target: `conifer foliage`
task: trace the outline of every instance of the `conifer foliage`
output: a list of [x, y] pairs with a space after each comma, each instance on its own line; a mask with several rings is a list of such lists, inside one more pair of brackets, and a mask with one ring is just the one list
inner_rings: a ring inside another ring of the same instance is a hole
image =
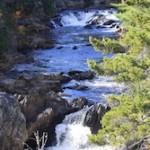
[[150, 8], [150, 0], [127, 0], [127, 2], [120, 4], [115, 4], [119, 10], [118, 17], [123, 20], [123, 25], [122, 34], [118, 40], [111, 39], [107, 38], [103, 38], [101, 41], [90, 36], [90, 41], [97, 51], [101, 51], [107, 53], [112, 52], [116, 53], [113, 58], [104, 58], [102, 62], [98, 63], [92, 60], [88, 60], [88, 65], [99, 75], [113, 75], [117, 82], [122, 82], [126, 83], [127, 91], [121, 95], [110, 95], [107, 100], [114, 105], [109, 112], [106, 113], [101, 122], [102, 128], [96, 135], [92, 135], [90, 138], [91, 141], [98, 144], [103, 144], [107, 143], [115, 145], [123, 145], [130, 141], [137, 141], [141, 140], [150, 135], [150, 71], [150, 14], [149, 16]]

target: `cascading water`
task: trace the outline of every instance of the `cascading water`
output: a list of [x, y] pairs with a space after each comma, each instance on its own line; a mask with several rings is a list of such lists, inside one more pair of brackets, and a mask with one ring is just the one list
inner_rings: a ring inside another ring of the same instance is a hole
[[99, 19], [99, 23], [98, 21], [97, 24], [102, 25], [103, 25], [104, 22], [108, 20], [112, 20], [116, 22], [120, 22], [118, 18], [114, 15], [116, 11], [114, 9], [112, 9], [107, 10], [96, 10], [80, 11], [65, 11], [61, 13], [59, 19], [60, 17], [60, 20], [58, 24], [57, 25], [58, 18], [57, 21], [54, 21], [55, 19], [51, 22], [53, 23], [55, 27], [57, 27], [61, 24], [63, 26], [84, 26], [91, 23], [93, 19], [94, 20]]
[[[103, 53], [94, 51], [92, 46], [89, 45], [88, 36], [95, 36], [99, 38], [104, 36], [113, 37], [117, 36], [116, 31], [118, 30], [117, 27], [120, 22], [114, 15], [115, 11], [112, 9], [109, 10], [90, 10], [88, 11], [72, 10], [61, 12], [59, 16], [53, 19], [52, 22], [55, 28], [52, 31], [51, 29], [49, 34], [52, 35], [52, 40], [56, 42], [54, 47], [50, 49], [46, 50], [39, 50], [33, 52], [34, 59], [34, 63], [30, 64], [20, 64], [15, 67], [14, 70], [21, 71], [29, 71], [39, 73], [43, 73], [47, 74], [54, 73], [58, 73], [62, 72], [66, 75], [69, 71], [76, 70], [85, 71], [89, 70], [86, 63], [87, 59], [94, 59], [99, 62], [101, 61], [103, 57], [112, 57], [112, 54], [108, 55], [104, 55]], [[90, 145], [88, 141], [88, 137], [91, 133], [90, 129], [82, 125], [83, 118], [88, 108], [84, 108], [84, 109], [76, 113], [70, 115], [65, 118], [63, 122], [56, 127], [57, 141], [57, 145], [53, 147], [48, 148], [48, 150], [109, 150], [113, 150], [113, 147], [106, 146], [104, 147], [94, 146]], [[88, 86], [88, 89], [83, 91], [71, 89], [64, 89], [64, 93], [71, 95], [69, 98], [64, 97], [69, 101], [75, 98], [80, 97], [84, 97], [94, 102], [98, 103], [102, 103], [106, 104], [106, 95], [115, 93], [117, 94], [121, 93], [123, 89], [122, 86], [118, 86], [111, 77], [101, 77], [91, 80], [79, 81], [73, 80], [63, 87], [79, 84], [78, 85]]]
[[91, 133], [90, 128], [85, 126], [83, 126], [83, 122], [85, 115], [89, 108], [87, 107], [77, 112], [66, 116], [62, 123], [56, 126], [56, 132], [57, 144], [56, 146], [47, 148], [47, 150], [114, 150], [114, 147], [108, 146], [97, 146], [91, 145], [88, 141], [88, 137]]

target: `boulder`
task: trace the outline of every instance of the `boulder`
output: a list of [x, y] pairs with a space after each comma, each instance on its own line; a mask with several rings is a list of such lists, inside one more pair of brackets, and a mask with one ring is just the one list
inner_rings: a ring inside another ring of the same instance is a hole
[[[20, 51], [25, 50], [23, 51], [27, 50], [32, 49], [37, 49], [44, 48], [42, 49], [47, 48], [52, 48], [54, 44], [55, 43], [51, 40], [50, 40], [44, 36], [41, 36], [37, 34], [38, 35], [32, 36], [24, 36], [20, 37], [19, 42], [18, 40], [18, 44], [17, 47], [18, 45], [18, 50]], [[35, 31], [33, 32], [37, 32], [39, 31]], [[30, 30], [29, 32], [31, 32]], [[33, 28], [34, 30], [34, 27]]]
[[28, 90], [27, 86], [30, 87], [30, 86], [27, 82], [26, 80], [20, 80], [20, 79], [18, 80], [10, 78], [4, 78], [6, 79], [2, 79], [0, 82], [0, 89], [4, 91], [6, 91], [12, 94], [17, 93], [21, 94], [25, 94], [28, 93], [28, 92], [29, 88]]
[[83, 91], [88, 89], [88, 87], [87, 86], [76, 83], [75, 85], [63, 87], [63, 89], [68, 89], [79, 90]]
[[100, 14], [95, 14], [92, 19], [87, 23], [91, 25], [103, 24], [103, 23], [106, 19], [104, 15]]
[[117, 22], [114, 20], [108, 20], [104, 22], [103, 25], [111, 25]]
[[84, 121], [84, 125], [90, 127], [90, 128], [92, 132], [92, 133], [96, 134], [101, 127], [100, 122], [100, 121], [105, 113], [106, 113], [107, 109], [106, 107], [100, 104], [96, 104], [92, 106], [91, 106], [89, 110], [87, 111]]
[[75, 50], [79, 48], [77, 46], [73, 46], [73, 47], [71, 48]]
[[[56, 93], [52, 91], [48, 93], [46, 93], [42, 91], [37, 91], [34, 93], [32, 93], [25, 96], [20, 101], [21, 109], [26, 118], [27, 122], [27, 128], [29, 136], [30, 137], [32, 137], [34, 132], [35, 132], [38, 130], [41, 135], [43, 132], [47, 132], [48, 134], [48, 144], [52, 143], [53, 139], [54, 141], [55, 128], [56, 124], [60, 123], [65, 116], [67, 114], [74, 111], [72, 107], [68, 103], [67, 101], [62, 98]], [[28, 144], [30, 145], [32, 143], [31, 140]], [[32, 147], [34, 146], [32, 145], [31, 145]]]
[[[31, 73], [31, 74], [27, 72], [28, 73], [23, 73], [19, 75], [15, 78], [8, 78], [6, 77], [2, 78], [1, 76], [0, 85], [0, 89], [4, 91], [6, 91], [13, 94], [17, 93], [18, 94], [26, 94], [34, 92], [38, 90], [44, 91], [46, 92], [53, 91], [58, 92], [62, 92], [61, 85], [63, 83], [70, 81], [71, 79], [70, 77], [60, 74], [54, 74], [46, 75], [42, 74], [40, 75], [36, 75]], [[15, 76], [15, 73], [14, 74]]]
[[24, 145], [23, 143], [25, 142], [28, 137], [28, 136], [26, 128], [26, 120], [24, 116], [21, 111], [19, 104], [15, 99], [14, 97], [4, 92], [0, 92], [0, 140], [1, 150], [23, 150]]
[[55, 22], [55, 24], [59, 26], [63, 26], [61, 22], [61, 17], [57, 17], [53, 19], [53, 22]]
[[68, 72], [69, 76], [71, 76], [72, 79], [76, 80], [80, 80], [93, 79], [95, 77], [95, 73], [91, 71], [81, 71], [76, 70]]
[[93, 27], [93, 25], [92, 24], [88, 24], [83, 27], [86, 29], [92, 29]]
[[62, 74], [64, 73], [59, 73], [61, 74], [46, 74], [48, 75], [42, 74], [39, 75], [34, 79], [39, 80], [47, 80], [60, 81], [60, 83], [65, 83], [70, 81], [71, 79], [71, 78], [65, 75]]
[[82, 97], [79, 97], [81, 98], [77, 98], [71, 101], [70, 104], [73, 109], [80, 110], [81, 109], [88, 104], [88, 100], [86, 98]]

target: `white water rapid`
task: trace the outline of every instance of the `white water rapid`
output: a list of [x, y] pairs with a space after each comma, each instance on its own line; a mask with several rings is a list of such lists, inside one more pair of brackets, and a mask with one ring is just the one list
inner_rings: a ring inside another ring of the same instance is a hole
[[[84, 26], [88, 24], [92, 23], [93, 20], [98, 20], [97, 24], [102, 25], [103, 25], [104, 22], [108, 20], [112, 20], [118, 22], [119, 20], [115, 15], [116, 11], [113, 9], [110, 9], [106, 10], [96, 10], [80, 11], [66, 11], [62, 12], [59, 18], [60, 18], [60, 20], [59, 24], [57, 24], [58, 22], [58, 18], [57, 21], [55, 21], [53, 20], [52, 22], [56, 28], [61, 24], [63, 26]], [[108, 26], [107, 26], [105, 27], [110, 27]]]
[[82, 124], [86, 113], [89, 108], [87, 107], [79, 111], [66, 116], [62, 123], [56, 126], [56, 132], [57, 144], [56, 146], [47, 148], [47, 150], [114, 150], [114, 147], [110, 146], [99, 146], [91, 145], [88, 141], [88, 137], [91, 133], [90, 128], [88, 127], [83, 126]]
[[[113, 57], [113, 54], [104, 54], [101, 52], [96, 52], [89, 42], [89, 36], [97, 37], [101, 39], [103, 36], [108, 37], [117, 37], [118, 25], [121, 22], [115, 16], [115, 9], [109, 9], [107, 10], [68, 10], [60, 12], [60, 14], [51, 20], [52, 28], [46, 35], [54, 42], [54, 47], [49, 49], [44, 49], [31, 52], [34, 58], [34, 62], [29, 64], [19, 64], [14, 67], [13, 71], [23, 72], [23, 71], [36, 73], [37, 74], [55, 74], [62, 73], [69, 76], [68, 72], [73, 71], [87, 71], [90, 69], [87, 65], [87, 59], [95, 60], [100, 63], [104, 57]], [[83, 126], [83, 119], [86, 112], [89, 108], [85, 108], [78, 112], [68, 115], [61, 124], [57, 125], [56, 129], [57, 143], [55, 146], [47, 148], [47, 150], [113, 150], [114, 148], [110, 146], [105, 146], [103, 147], [91, 145], [88, 141], [88, 137], [91, 133], [90, 128]], [[123, 86], [119, 85], [114, 81], [112, 77], [108, 77], [96, 77], [91, 80], [84, 80], [82, 81], [72, 80], [66, 84], [65, 83], [62, 87], [64, 93], [70, 95], [70, 97], [63, 97], [67, 100], [70, 101], [75, 98], [84, 97], [93, 103], [97, 103], [106, 104], [106, 96], [109, 94], [120, 94], [124, 90]], [[85, 91], [81, 90], [66, 88], [75, 85], [79, 85], [88, 87], [84, 90]]]

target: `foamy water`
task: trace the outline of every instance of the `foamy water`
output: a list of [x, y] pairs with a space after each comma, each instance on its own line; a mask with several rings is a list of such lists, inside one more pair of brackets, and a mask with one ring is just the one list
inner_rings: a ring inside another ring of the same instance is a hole
[[88, 107], [83, 109], [82, 110], [75, 113], [73, 113], [65, 117], [64, 121], [60, 124], [56, 126], [56, 131], [57, 145], [52, 147], [47, 148], [47, 150], [115, 150], [115, 147], [109, 146], [108, 145], [102, 146], [98, 146], [90, 144], [88, 140], [88, 136], [92, 134], [91, 133], [90, 128], [82, 125], [83, 124], [82, 120], [83, 120], [88, 109]]
[[97, 146], [93, 145], [88, 142], [88, 136], [91, 135], [91, 132], [89, 128], [87, 127], [83, 127], [83, 126], [79, 124], [69, 125], [61, 124], [56, 127], [56, 133], [60, 132], [59, 133], [61, 134], [56, 138], [62, 138], [63, 140], [63, 137], [59, 137], [60, 135], [63, 136], [64, 136], [64, 141], [60, 142], [58, 142], [56, 146], [52, 147], [50, 147], [46, 150], [115, 150], [115, 147], [109, 146], [110, 145], [101, 146]]
[[119, 21], [119, 20], [115, 15], [116, 11], [112, 9], [112, 11], [108, 10], [103, 10], [105, 11], [99, 10], [79, 11], [75, 11], [69, 12], [71, 11], [65, 11], [61, 16], [61, 24], [64, 26], [84, 26], [88, 24], [91, 20], [95, 18], [95, 19], [99, 17], [99, 15], [103, 15], [105, 18], [105, 20], [112, 20]]

